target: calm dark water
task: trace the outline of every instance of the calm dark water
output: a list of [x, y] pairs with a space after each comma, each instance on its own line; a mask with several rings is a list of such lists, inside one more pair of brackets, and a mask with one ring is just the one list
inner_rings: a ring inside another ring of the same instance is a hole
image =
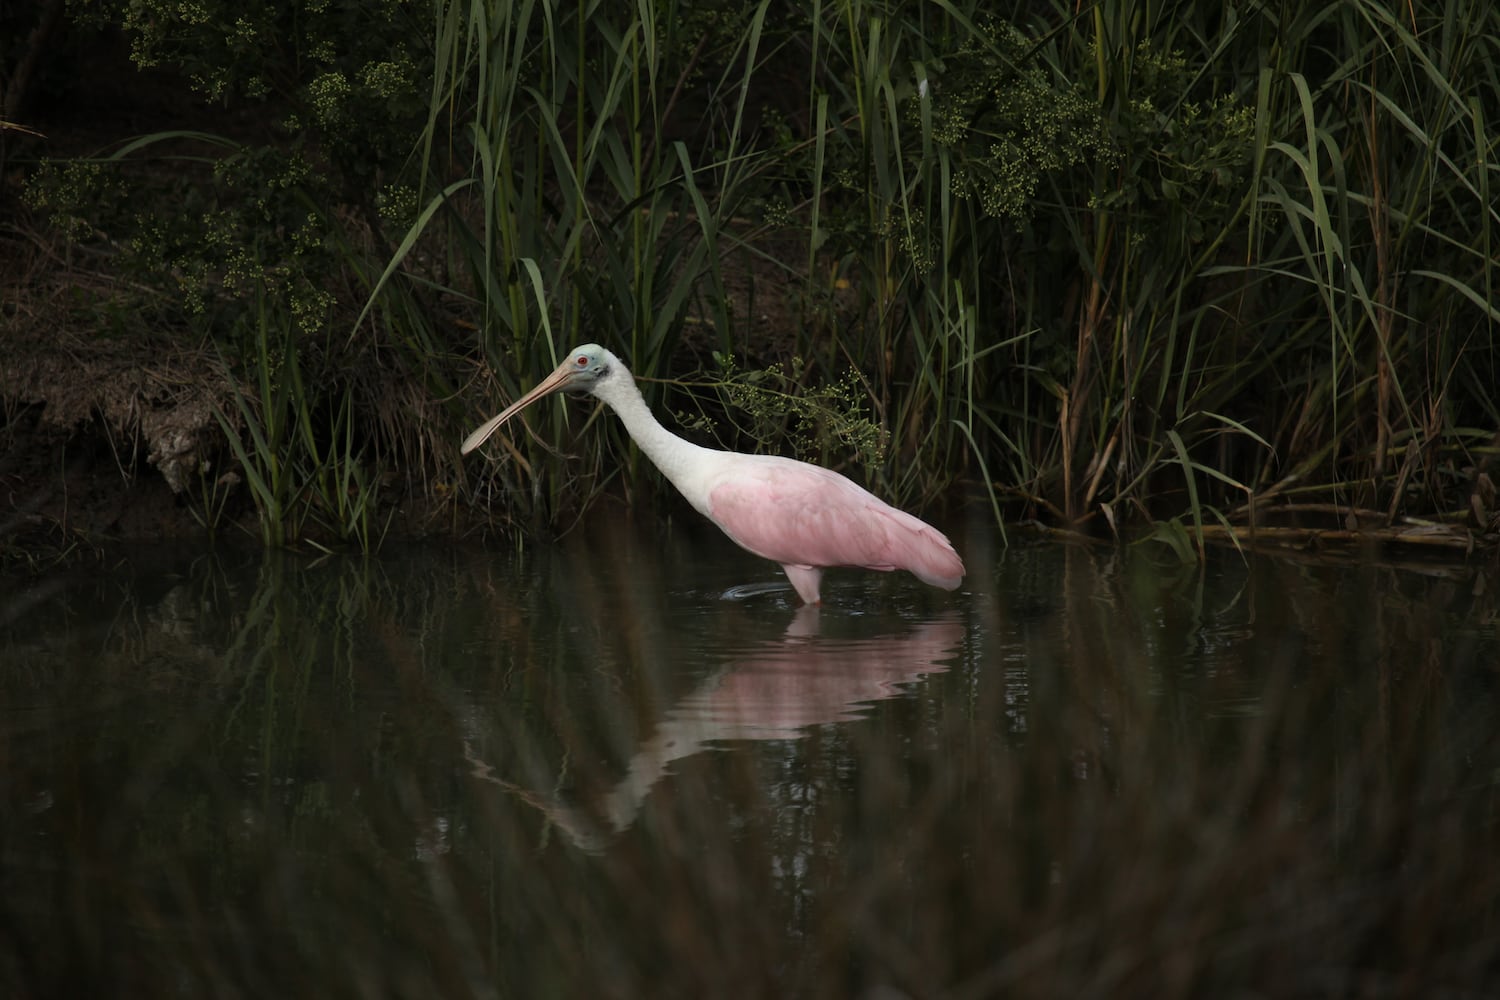
[[434, 546], [328, 559], [143, 549], [49, 578], [6, 581], [0, 595], [0, 996], [373, 997], [977, 997], [1500, 996], [1500, 619], [1492, 581], [1458, 570], [1421, 572], [1215, 555], [1205, 569], [1179, 567], [1160, 554], [1039, 545], [998, 549], [982, 531], [957, 532], [971, 571], [963, 591], [944, 595], [901, 575], [833, 574], [821, 612], [798, 611], [775, 569], [682, 525], [661, 534], [614, 520], [525, 551]]

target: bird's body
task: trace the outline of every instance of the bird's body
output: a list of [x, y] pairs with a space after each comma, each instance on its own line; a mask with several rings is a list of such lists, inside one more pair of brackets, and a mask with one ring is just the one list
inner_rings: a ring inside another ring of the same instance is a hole
[[541, 397], [565, 388], [591, 392], [618, 415], [634, 442], [695, 508], [744, 549], [780, 564], [804, 602], [819, 604], [821, 574], [826, 567], [845, 566], [885, 571], [905, 569], [929, 584], [951, 590], [958, 586], [964, 574], [964, 565], [945, 536], [919, 519], [890, 506], [840, 474], [800, 461], [774, 456], [746, 455], [694, 445], [663, 427], [648, 409], [628, 369], [611, 353], [595, 344], [579, 347], [542, 383], [468, 437], [461, 448], [465, 454], [477, 447], [514, 414]]

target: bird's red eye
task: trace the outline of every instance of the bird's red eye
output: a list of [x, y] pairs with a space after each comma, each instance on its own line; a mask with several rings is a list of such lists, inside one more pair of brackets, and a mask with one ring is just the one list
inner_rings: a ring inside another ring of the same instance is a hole
[[581, 355], [577, 357], [575, 362], [578, 367], [585, 367], [588, 362], [587, 356]]

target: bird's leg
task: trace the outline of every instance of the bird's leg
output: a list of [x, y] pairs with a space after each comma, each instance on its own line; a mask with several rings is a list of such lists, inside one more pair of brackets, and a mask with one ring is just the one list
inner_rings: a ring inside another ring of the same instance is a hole
[[817, 567], [783, 564], [782, 567], [788, 578], [803, 601], [810, 605], [820, 605], [820, 584], [822, 569]]

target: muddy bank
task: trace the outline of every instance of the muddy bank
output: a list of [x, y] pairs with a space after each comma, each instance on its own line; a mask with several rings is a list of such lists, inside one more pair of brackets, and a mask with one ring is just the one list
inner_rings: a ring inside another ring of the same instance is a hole
[[89, 340], [63, 329], [46, 336], [36, 324], [11, 323], [6, 333], [5, 358], [0, 367], [0, 444], [0, 546], [49, 547], [103, 538], [173, 538], [204, 530], [190, 509], [190, 486], [213, 471], [207, 463], [221, 450], [222, 432], [215, 422], [214, 405], [227, 401], [228, 383], [207, 357], [162, 343], [131, 345], [100, 338]]
[[[0, 376], [0, 558], [46, 563], [116, 542], [220, 537], [259, 542], [257, 514], [221, 421], [235, 422], [234, 386], [217, 356], [164, 341], [135, 344], [59, 331], [49, 338], [11, 323], [5, 333]], [[478, 529], [448, 498], [423, 498], [419, 491], [386, 480], [380, 493], [389, 495], [378, 517], [390, 536], [410, 538]], [[310, 532], [310, 542], [329, 542]]]

